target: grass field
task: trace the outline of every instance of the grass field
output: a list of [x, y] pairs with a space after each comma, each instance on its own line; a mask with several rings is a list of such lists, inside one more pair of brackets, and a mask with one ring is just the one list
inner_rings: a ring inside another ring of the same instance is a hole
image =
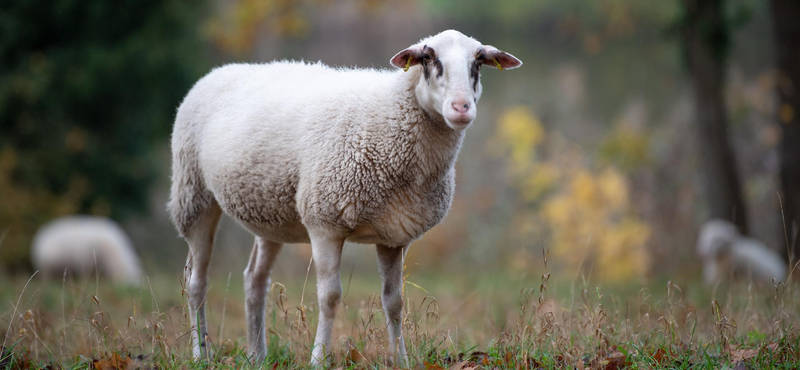
[[[584, 278], [570, 279], [545, 273], [534, 276], [511, 277], [501, 272], [483, 272], [466, 268], [462, 275], [419, 273], [407, 276], [404, 330], [412, 368], [427, 369], [454, 368], [494, 368], [643, 369], [664, 368], [693, 369], [797, 369], [800, 365], [800, 295], [793, 283], [757, 286], [744, 283], [706, 287], [687, 278], [668, 280], [597, 287]], [[4, 338], [0, 369], [50, 368], [145, 369], [244, 368], [307, 368], [317, 314], [313, 268], [308, 279], [275, 280], [268, 304], [268, 357], [265, 364], [251, 364], [246, 354], [242, 281], [240, 273], [215, 276], [207, 299], [213, 355], [208, 359], [192, 360], [188, 352], [190, 328], [180, 272], [145, 277], [137, 288], [124, 288], [108, 283], [102, 278], [46, 280], [41, 277], [4, 277], [0, 290], [0, 337]], [[386, 337], [377, 275], [342, 271], [344, 298], [336, 319], [332, 366], [344, 368], [380, 368], [390, 364], [385, 355]]]

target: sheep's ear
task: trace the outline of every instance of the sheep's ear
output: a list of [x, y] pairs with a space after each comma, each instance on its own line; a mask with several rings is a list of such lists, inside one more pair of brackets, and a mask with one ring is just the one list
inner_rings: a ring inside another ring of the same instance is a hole
[[401, 51], [394, 56], [390, 59], [390, 63], [394, 66], [398, 68], [402, 68], [407, 71], [409, 67], [416, 65], [421, 63], [423, 59], [423, 47], [418, 45], [414, 45]]
[[524, 63], [509, 53], [498, 49], [490, 45], [483, 45], [484, 58], [482, 63], [485, 65], [497, 68], [502, 70], [505, 69], [512, 69], [520, 67]]

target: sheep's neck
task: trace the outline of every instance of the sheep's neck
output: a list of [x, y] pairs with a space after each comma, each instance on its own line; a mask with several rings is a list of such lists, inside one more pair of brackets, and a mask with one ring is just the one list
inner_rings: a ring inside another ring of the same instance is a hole
[[464, 130], [455, 130], [447, 126], [442, 116], [435, 112], [431, 112], [423, 107], [417, 94], [416, 89], [418, 83], [424, 83], [421, 79], [421, 73], [418, 69], [407, 73], [401, 71], [401, 88], [397, 89], [400, 93], [396, 95], [398, 104], [404, 112], [399, 116], [409, 118], [401, 121], [397, 128], [403, 133], [410, 136], [410, 140], [414, 143], [411, 155], [425, 175], [434, 176], [444, 176], [454, 165], [464, 137]]

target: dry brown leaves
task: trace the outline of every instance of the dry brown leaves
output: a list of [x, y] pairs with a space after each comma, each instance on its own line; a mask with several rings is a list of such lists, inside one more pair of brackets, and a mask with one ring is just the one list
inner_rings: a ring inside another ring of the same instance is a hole
[[[578, 370], [598, 369], [601, 370], [618, 370], [625, 369], [631, 365], [631, 364], [626, 355], [615, 347], [612, 347], [608, 353], [601, 355], [590, 360], [576, 361], [574, 368]], [[559, 367], [564, 368], [570, 368], [567, 364], [562, 355], [556, 357]]]
[[425, 370], [443, 370], [445, 369], [441, 366], [437, 364], [433, 364], [426, 361], [425, 363], [424, 361]]
[[605, 370], [620, 370], [626, 368], [630, 363], [625, 355], [621, 351], [615, 350], [610, 353], [603, 359], [599, 361], [602, 369]]
[[104, 359], [93, 359], [92, 364], [92, 369], [101, 370], [127, 370], [132, 363], [132, 359], [128, 356], [123, 357], [118, 354], [119, 353], [115, 353], [110, 356]]
[[517, 361], [513, 354], [509, 352], [504, 355], [501, 359], [492, 360], [490, 356], [484, 352], [477, 351], [469, 354], [459, 353], [456, 358], [447, 357], [442, 360], [442, 364], [437, 364], [424, 362], [424, 370], [467, 370], [484, 369], [507, 368], [515, 368], [519, 370], [536, 369], [540, 368], [540, 363], [534, 359], [528, 358], [523, 361]]
[[363, 355], [355, 348], [351, 348], [345, 359], [348, 364], [356, 364], [362, 362], [364, 359]]
[[[0, 350], [0, 369], [9, 370], [18, 370], [41, 369], [53, 370], [62, 369], [62, 365], [58, 364], [53, 364], [45, 366], [35, 364], [28, 356], [27, 353], [15, 354], [9, 349], [2, 347]], [[142, 362], [145, 357], [141, 355], [133, 358], [129, 355], [121, 355], [116, 352], [111, 355], [100, 359], [93, 359], [91, 365], [91, 369], [102, 370], [134, 370], [142, 368]]]
[[114, 353], [101, 359], [93, 359], [91, 366], [91, 369], [100, 370], [133, 370], [142, 368], [142, 361], [145, 356], [138, 356], [134, 359], [129, 355], [121, 355], [117, 353]]
[[651, 356], [656, 363], [660, 365], [664, 364], [668, 359], [669, 355], [666, 350], [662, 348], [658, 348]]
[[[351, 347], [350, 351], [346, 354], [345, 361], [349, 369], [362, 370], [370, 368], [369, 364], [369, 360], [355, 347]], [[403, 369], [389, 365], [392, 365], [388, 362], [384, 364], [386, 369], [399, 370]], [[345, 367], [338, 367], [333, 370], [343, 370]]]
[[772, 353], [773, 357], [777, 355], [777, 351], [779, 346], [778, 343], [769, 343], [769, 344], [756, 348], [742, 348], [729, 345], [726, 349], [730, 356], [731, 361], [738, 366], [745, 364], [757, 358], [762, 354], [766, 355]]

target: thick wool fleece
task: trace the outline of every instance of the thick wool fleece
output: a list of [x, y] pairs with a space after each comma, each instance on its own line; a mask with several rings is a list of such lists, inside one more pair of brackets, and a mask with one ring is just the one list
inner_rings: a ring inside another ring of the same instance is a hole
[[704, 278], [707, 284], [713, 284], [730, 277], [737, 277], [770, 283], [774, 279], [778, 281], [785, 281], [787, 274], [787, 266], [783, 259], [759, 240], [742, 236], [736, 226], [727, 220], [713, 219], [704, 224], [699, 235], [697, 245], [698, 253], [703, 259], [704, 267]]
[[412, 68], [409, 72], [362, 69], [335, 69], [323, 65], [298, 62], [274, 62], [260, 65], [240, 64], [228, 65], [214, 70], [195, 85], [179, 108], [173, 135], [173, 181], [169, 210], [179, 231], [184, 235], [205, 210], [218, 204], [223, 211], [257, 235], [267, 240], [290, 243], [309, 242], [308, 227], [331, 232], [355, 242], [406, 245], [442, 220], [450, 206], [454, 191], [454, 164], [465, 131], [450, 129], [440, 116], [428, 114], [418, 103], [414, 90], [421, 78], [422, 68]]
[[66, 270], [71, 274], [86, 275], [96, 270], [116, 281], [129, 284], [139, 283], [140, 273], [139, 260], [127, 235], [116, 223], [106, 218], [86, 216], [71, 216], [58, 219], [41, 227], [34, 236], [31, 252], [33, 267], [45, 275], [60, 278]]

